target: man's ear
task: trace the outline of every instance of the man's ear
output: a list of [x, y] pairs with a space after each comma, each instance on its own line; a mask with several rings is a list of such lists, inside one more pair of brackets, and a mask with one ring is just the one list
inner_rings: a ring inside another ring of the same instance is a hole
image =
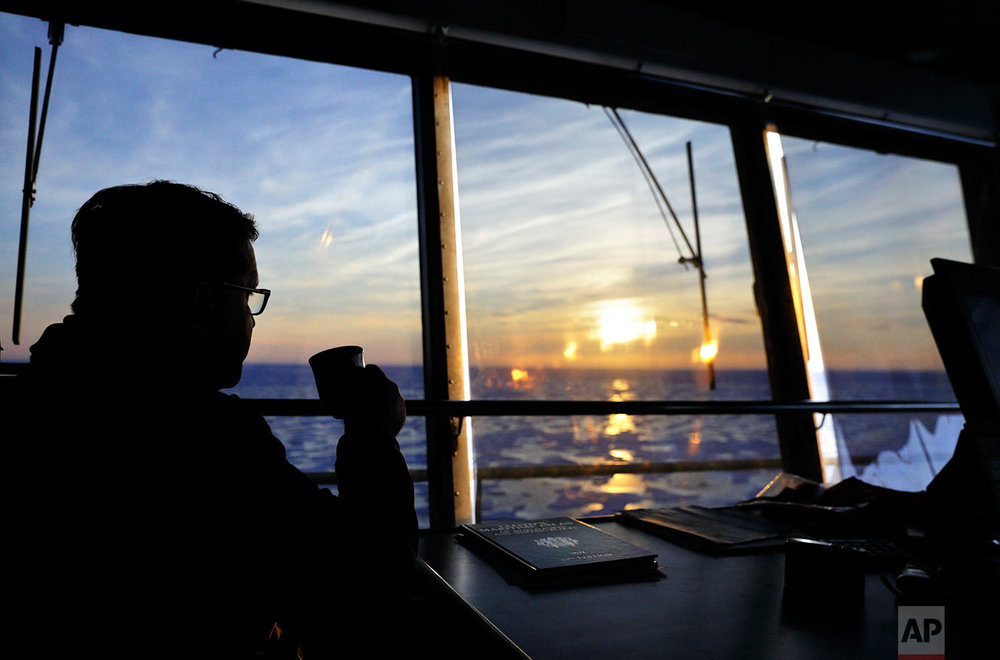
[[187, 323], [192, 330], [199, 333], [205, 334], [212, 323], [218, 303], [217, 296], [217, 288], [208, 282], [202, 282], [190, 288], [190, 295], [186, 297], [187, 307], [185, 311], [187, 315]]

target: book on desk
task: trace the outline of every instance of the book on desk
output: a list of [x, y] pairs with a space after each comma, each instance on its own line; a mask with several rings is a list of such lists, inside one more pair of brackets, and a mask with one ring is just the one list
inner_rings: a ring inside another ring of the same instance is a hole
[[469, 547], [482, 552], [508, 580], [525, 587], [561, 586], [592, 582], [659, 579], [663, 577], [656, 560], [656, 554], [574, 518], [558, 517], [549, 519], [502, 521], [461, 525], [458, 541]]
[[618, 521], [690, 549], [712, 552], [718, 554], [730, 554], [783, 548], [787, 538], [799, 536], [800, 532], [791, 526], [757, 517], [733, 507], [716, 507], [687, 506], [671, 508], [626, 510], [618, 515]]
[[[623, 511], [616, 516], [616, 521], [686, 548], [715, 555], [730, 555], [765, 552], [786, 552], [790, 543], [822, 545], [845, 556], [850, 555], [871, 568], [901, 566], [910, 555], [904, 546], [884, 536], [872, 536], [859, 528], [856, 522], [862, 509], [853, 510], [849, 507], [834, 507], [775, 501], [757, 500], [726, 507], [689, 506], [659, 509], [636, 509]], [[773, 517], [780, 511], [780, 519], [760, 515], [766, 512]]]

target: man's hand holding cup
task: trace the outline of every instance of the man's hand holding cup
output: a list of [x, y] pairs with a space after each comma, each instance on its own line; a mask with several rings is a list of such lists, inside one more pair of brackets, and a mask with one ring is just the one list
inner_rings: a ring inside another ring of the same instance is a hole
[[362, 348], [358, 346], [341, 346], [320, 352], [310, 358], [309, 363], [313, 371], [319, 396], [333, 417], [344, 420], [345, 433], [380, 431], [395, 437], [405, 424], [405, 403], [396, 384], [389, 379], [380, 368], [374, 365], [365, 365]]

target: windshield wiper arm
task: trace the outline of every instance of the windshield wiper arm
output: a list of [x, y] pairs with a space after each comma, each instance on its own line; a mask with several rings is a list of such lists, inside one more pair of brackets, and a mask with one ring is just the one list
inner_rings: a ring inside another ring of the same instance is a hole
[[34, 59], [28, 135], [19, 239], [13, 317], [12, 341], [15, 346], [19, 344], [25, 268], [30, 209], [35, 199], [35, 186], [39, 165], [41, 149], [47, 115], [52, 83], [58, 48], [63, 39], [64, 23], [50, 23], [48, 35], [52, 48], [40, 118], [37, 123], [37, 136], [36, 132], [36, 120], [38, 109], [38, 96], [40, 80], [41, 49], [36, 47], [34, 51]]

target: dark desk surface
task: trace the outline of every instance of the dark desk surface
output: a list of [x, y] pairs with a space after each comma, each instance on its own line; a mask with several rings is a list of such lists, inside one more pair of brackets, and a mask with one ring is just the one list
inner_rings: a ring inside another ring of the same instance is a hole
[[[658, 581], [580, 587], [533, 593], [509, 584], [487, 561], [455, 541], [453, 532], [430, 532], [421, 537], [421, 558], [475, 608], [534, 660], [596, 658], [895, 658], [897, 654], [897, 606], [895, 595], [882, 583], [877, 572], [866, 575], [864, 604], [851, 615], [823, 614], [802, 606], [791, 606], [783, 599], [784, 555], [779, 553], [718, 557], [693, 552], [609, 520], [596, 526], [657, 553], [666, 578]], [[964, 657], [972, 641], [963, 640], [964, 632], [949, 619], [946, 628], [947, 658]]]

